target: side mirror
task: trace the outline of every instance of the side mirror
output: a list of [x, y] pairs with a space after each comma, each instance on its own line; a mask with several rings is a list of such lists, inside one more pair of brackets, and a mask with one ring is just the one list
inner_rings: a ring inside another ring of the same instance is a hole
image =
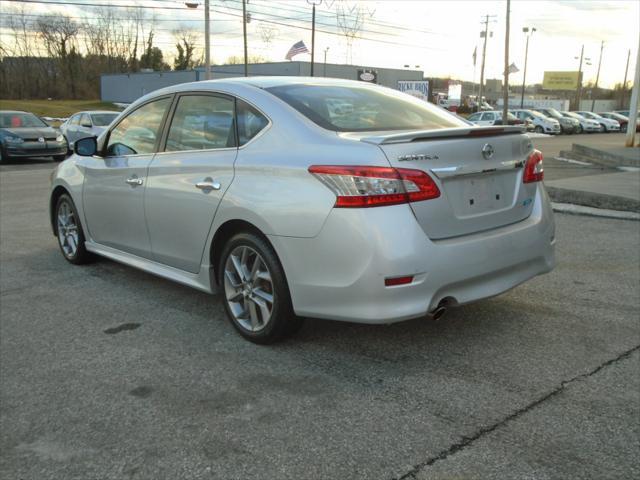
[[77, 140], [74, 144], [74, 152], [81, 156], [92, 156], [96, 154], [97, 150], [97, 142], [95, 137], [87, 137]]

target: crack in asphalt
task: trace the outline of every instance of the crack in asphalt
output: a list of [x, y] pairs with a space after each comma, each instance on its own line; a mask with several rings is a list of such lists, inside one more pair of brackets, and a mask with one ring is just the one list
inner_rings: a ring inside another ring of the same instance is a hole
[[402, 480], [417, 479], [416, 475], [425, 468], [434, 464], [451, 456], [470, 445], [479, 439], [535, 408], [546, 401], [560, 393], [569, 385], [573, 383], [589, 377], [609, 366], [627, 358], [640, 349], [640, 345], [638, 345], [607, 361], [601, 364], [589, 372], [578, 375], [568, 380], [563, 380], [558, 387], [543, 396], [510, 414], [494, 424], [480, 428], [476, 432], [469, 436], [463, 436], [461, 440], [451, 445], [434, 456], [423, 462], [416, 465], [406, 473], [398, 477], [394, 477], [394, 480]]

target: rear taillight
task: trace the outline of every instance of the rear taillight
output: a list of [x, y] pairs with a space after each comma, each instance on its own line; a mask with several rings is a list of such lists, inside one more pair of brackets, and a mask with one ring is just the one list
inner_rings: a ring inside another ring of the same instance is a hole
[[525, 165], [523, 177], [523, 183], [529, 183], [542, 181], [544, 177], [543, 160], [543, 156], [541, 152], [535, 149], [528, 158]]
[[419, 170], [384, 167], [315, 165], [308, 168], [309, 171], [332, 191], [337, 197], [335, 207], [342, 208], [356, 208], [392, 205], [425, 200], [436, 198], [440, 196], [440, 190], [431, 177], [424, 172]]

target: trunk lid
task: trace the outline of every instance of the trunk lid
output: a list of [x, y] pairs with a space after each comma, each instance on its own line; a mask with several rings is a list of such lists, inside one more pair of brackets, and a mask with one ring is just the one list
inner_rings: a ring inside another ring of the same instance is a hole
[[444, 130], [371, 134], [342, 134], [347, 137], [378, 145], [383, 151], [393, 167], [417, 169], [427, 172], [437, 183], [441, 193], [440, 198], [410, 203], [411, 207], [422, 228], [430, 239], [444, 239], [492, 229], [524, 220], [531, 215], [537, 183], [524, 184], [522, 180], [524, 165], [533, 148], [531, 141], [519, 127], [470, 127]]

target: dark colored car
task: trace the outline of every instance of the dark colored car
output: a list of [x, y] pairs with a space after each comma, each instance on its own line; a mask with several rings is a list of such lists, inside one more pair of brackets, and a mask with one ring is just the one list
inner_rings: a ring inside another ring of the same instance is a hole
[[19, 111], [0, 111], [0, 163], [11, 159], [44, 156], [53, 157], [57, 162], [65, 159], [67, 152], [67, 144], [60, 132], [48, 125], [41, 119], [32, 113]]
[[576, 133], [580, 133], [581, 128], [580, 123], [577, 119], [570, 118], [562, 115], [559, 111], [553, 108], [536, 108], [534, 110], [550, 118], [555, 119], [559, 122], [561, 127], [562, 133], [569, 134]]

